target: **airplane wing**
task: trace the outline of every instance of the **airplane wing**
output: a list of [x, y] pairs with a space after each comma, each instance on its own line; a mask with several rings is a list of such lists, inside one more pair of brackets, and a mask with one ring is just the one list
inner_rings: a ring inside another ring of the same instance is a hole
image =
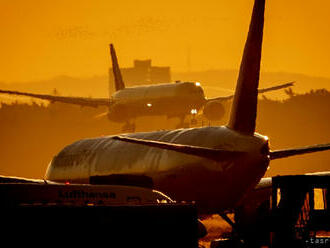
[[35, 184], [45, 183], [45, 181], [40, 179], [31, 179], [19, 177], [14, 177], [4, 176], [0, 175], [0, 184], [3, 183], [37, 183]]
[[[281, 89], [293, 86], [294, 84], [294, 82], [291, 82], [287, 83], [279, 85], [266, 88], [258, 89], [258, 93], [261, 94], [267, 92]], [[228, 96], [212, 98], [207, 99], [207, 101], [225, 100], [229, 100], [233, 98], [234, 96], [235, 95], [230, 95]]]
[[[272, 189], [272, 177], [265, 177], [267, 178], [262, 178], [252, 192], [253, 193], [264, 190], [268, 190]], [[289, 175], [284, 175], [287, 176], [299, 176], [303, 175], [308, 176], [322, 176], [320, 177], [326, 176], [330, 176], [330, 171], [323, 171], [319, 172], [316, 172], [303, 174]], [[252, 197], [251, 195], [248, 197]], [[264, 200], [266, 199], [262, 199], [260, 200]], [[268, 192], [270, 192], [269, 190]]]
[[[264, 179], [263, 177], [255, 188], [257, 191], [258, 189], [271, 188], [272, 186], [272, 177], [265, 177]], [[317, 172], [302, 174], [297, 174], [299, 175], [316, 176], [330, 176], [330, 171], [320, 171], [322, 172]], [[297, 176], [295, 175], [289, 175], [292, 176]]]
[[76, 97], [56, 96], [52, 95], [42, 94], [37, 94], [24, 92], [14, 91], [4, 90], [0, 90], [0, 94], [8, 94], [13, 95], [26, 96], [44, 100], [47, 100], [53, 102], [61, 102], [70, 104], [74, 104], [84, 106], [94, 107], [103, 106], [109, 106], [110, 102], [110, 98], [94, 98]]
[[266, 177], [268, 178], [262, 178], [257, 185], [254, 190], [260, 190], [268, 188], [271, 188], [272, 186], [272, 178], [270, 177]]

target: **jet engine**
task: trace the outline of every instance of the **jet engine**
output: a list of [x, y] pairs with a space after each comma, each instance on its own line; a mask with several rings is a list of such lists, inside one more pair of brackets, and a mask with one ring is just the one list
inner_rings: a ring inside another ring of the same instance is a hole
[[206, 103], [203, 110], [203, 114], [208, 120], [213, 121], [218, 121], [222, 119], [225, 113], [225, 109], [221, 101], [219, 101], [213, 100], [215, 101], [210, 101]]

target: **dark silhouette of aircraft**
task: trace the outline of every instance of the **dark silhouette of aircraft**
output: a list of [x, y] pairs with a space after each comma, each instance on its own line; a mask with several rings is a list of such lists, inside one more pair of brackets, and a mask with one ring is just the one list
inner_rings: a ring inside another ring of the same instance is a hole
[[175, 200], [182, 201], [195, 201], [201, 213], [223, 213], [237, 206], [245, 194], [254, 189], [265, 173], [271, 160], [330, 149], [330, 143], [305, 147], [271, 151], [268, 138], [255, 132], [257, 109], [258, 90], [263, 33], [265, 0], [255, 0], [249, 31], [242, 59], [229, 122], [226, 126], [218, 126], [139, 133], [103, 137], [80, 140], [67, 146], [55, 156], [49, 165], [44, 179], [57, 182], [84, 183], [95, 183], [95, 178], [99, 179], [102, 184], [138, 185], [153, 188], [162, 192]]
[[[115, 50], [112, 44], [110, 44], [110, 51], [113, 67], [113, 71], [115, 87], [116, 92], [109, 98], [96, 98], [74, 97], [61, 96], [41, 94], [4, 90], [0, 90], [0, 93], [26, 96], [46, 100], [53, 102], [60, 102], [92, 107], [105, 106], [109, 108], [108, 112], [98, 115], [97, 117], [107, 116], [109, 120], [116, 122], [124, 122], [123, 131], [134, 131], [135, 127], [134, 120], [138, 117], [144, 116], [165, 115], [169, 118], [177, 117], [181, 120], [178, 127], [184, 127], [184, 118], [188, 115], [194, 116], [203, 109], [203, 113], [206, 118], [210, 120], [220, 120], [223, 116], [225, 112], [221, 102], [227, 100], [232, 99], [233, 95], [208, 99], [205, 95], [200, 83], [198, 82], [183, 82], [167, 83], [129, 87], [125, 87]], [[292, 86], [293, 82], [263, 89], [259, 89], [258, 93], [262, 93]]]

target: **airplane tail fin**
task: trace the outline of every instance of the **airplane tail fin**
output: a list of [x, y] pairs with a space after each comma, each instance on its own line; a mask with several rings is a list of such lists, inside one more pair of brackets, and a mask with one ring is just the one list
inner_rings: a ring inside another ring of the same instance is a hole
[[265, 0], [255, 0], [248, 36], [246, 41], [238, 78], [229, 122], [228, 127], [239, 132], [249, 135], [253, 134], [255, 130], [257, 106], [258, 86], [259, 82], [260, 66], [262, 46], [263, 32], [264, 18]]
[[116, 91], [121, 90], [125, 88], [124, 81], [123, 81], [121, 72], [119, 66], [115, 50], [113, 44], [110, 44], [110, 51], [112, 63], [113, 75], [114, 75], [115, 89]]

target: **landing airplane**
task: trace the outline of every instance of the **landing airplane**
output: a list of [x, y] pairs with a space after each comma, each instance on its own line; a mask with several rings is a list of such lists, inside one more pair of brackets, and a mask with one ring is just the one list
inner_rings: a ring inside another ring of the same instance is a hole
[[[257, 109], [258, 90], [263, 33], [265, 0], [255, 0], [251, 21], [242, 59], [229, 122], [226, 126], [218, 126], [139, 133], [84, 139], [67, 146], [54, 157], [47, 168], [45, 179], [57, 182], [84, 183], [88, 185], [93, 177], [103, 178], [103, 183], [125, 185], [132, 182], [129, 178], [134, 177], [141, 187], [145, 181], [152, 182], [152, 186], [146, 182], [146, 187], [151, 187], [164, 193], [173, 199], [179, 201], [195, 201], [200, 213], [223, 213], [237, 206], [245, 194], [254, 189], [265, 173], [271, 160], [330, 149], [330, 143], [299, 148], [280, 150], [270, 150], [268, 138], [255, 132]], [[197, 92], [201, 89], [186, 83]]]
[[[134, 121], [137, 117], [144, 116], [165, 115], [169, 118], [179, 117], [180, 121], [179, 127], [184, 127], [184, 120], [187, 115], [195, 116], [202, 108], [204, 116], [210, 120], [218, 120], [222, 118], [225, 111], [221, 101], [232, 99], [233, 95], [224, 97], [210, 98], [206, 98], [203, 90], [199, 82], [181, 82], [160, 84], [131, 87], [125, 87], [121, 72], [119, 66], [114, 46], [110, 43], [110, 51], [113, 67], [113, 72], [116, 92], [109, 98], [94, 98], [74, 97], [58, 96], [14, 91], [4, 90], [0, 90], [0, 93], [25, 96], [46, 100], [53, 102], [60, 102], [92, 107], [105, 106], [109, 108], [108, 112], [98, 116], [107, 116], [110, 121], [125, 123], [123, 127], [123, 131], [135, 131], [135, 126]], [[259, 93], [264, 93], [270, 91], [281, 89], [292, 86], [293, 82], [288, 83], [268, 88], [259, 89]]]

